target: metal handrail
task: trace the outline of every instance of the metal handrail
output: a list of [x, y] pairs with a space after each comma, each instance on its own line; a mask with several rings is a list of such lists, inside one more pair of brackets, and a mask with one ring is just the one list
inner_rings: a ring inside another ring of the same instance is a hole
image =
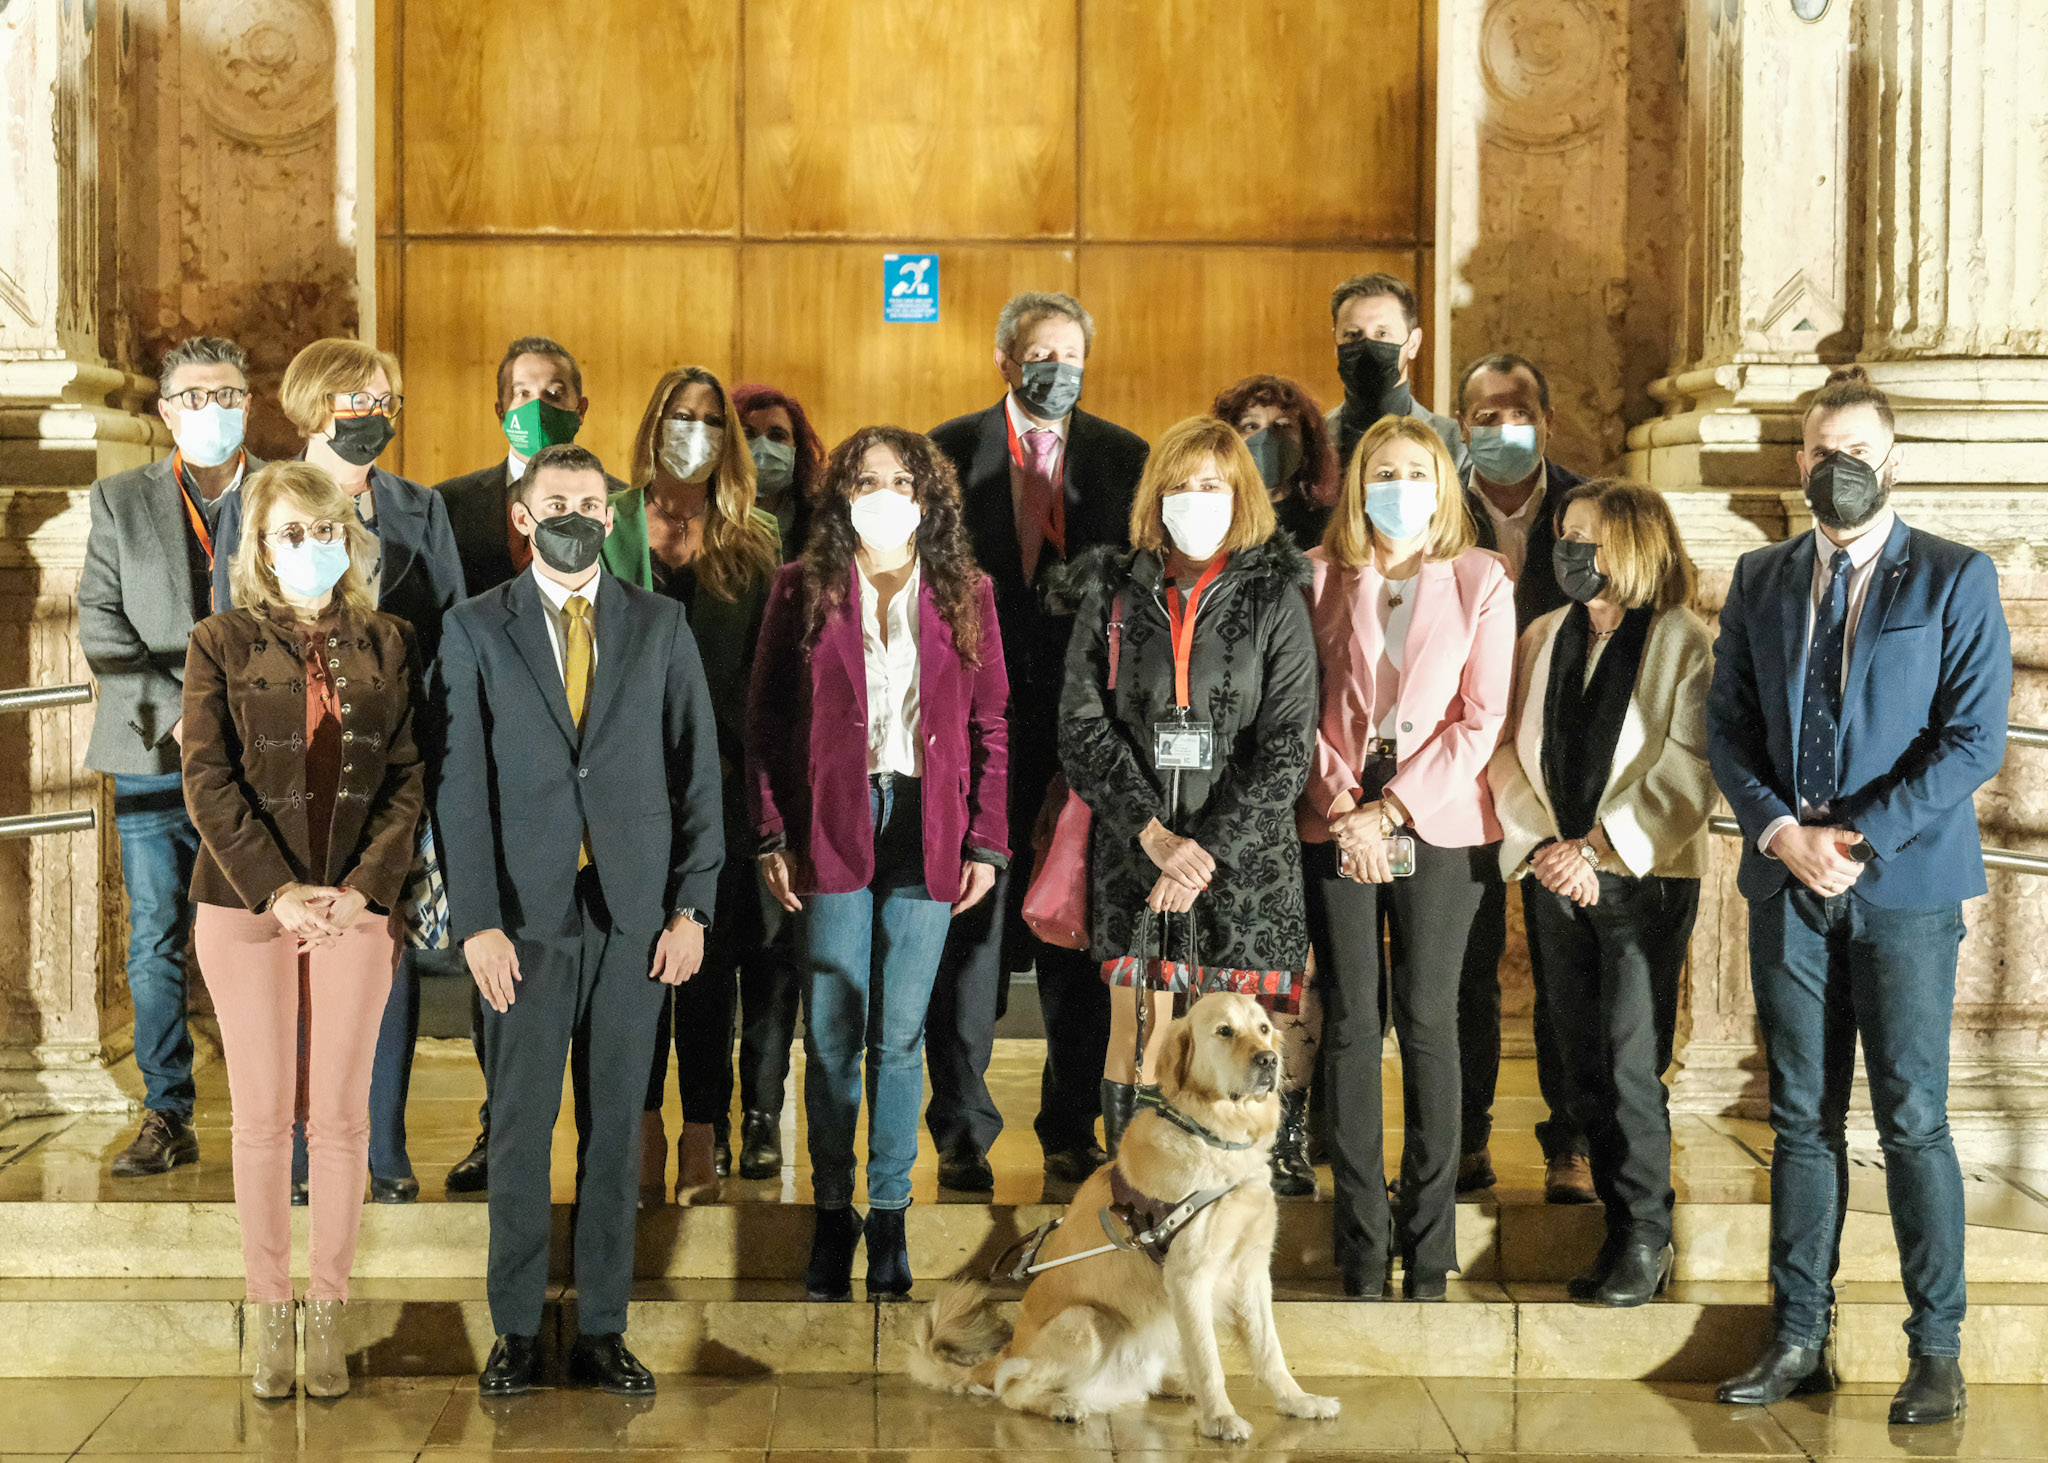
[[94, 698], [94, 689], [90, 683], [49, 687], [28, 687], [0, 690], [0, 714], [50, 709], [89, 703]]
[[2010, 723], [2007, 730], [2007, 739], [2009, 743], [2030, 747], [2048, 747], [2048, 728], [2026, 726]]
[[[1985, 868], [2034, 875], [2048, 875], [2048, 857], [2000, 849], [1985, 848], [1981, 851]], [[1708, 826], [1711, 832], [1722, 836], [1742, 837], [1742, 831], [1736, 819], [1726, 815], [1714, 815], [1709, 818]]]
[[74, 810], [0, 818], [0, 840], [91, 830], [96, 824], [96, 815], [92, 809]]

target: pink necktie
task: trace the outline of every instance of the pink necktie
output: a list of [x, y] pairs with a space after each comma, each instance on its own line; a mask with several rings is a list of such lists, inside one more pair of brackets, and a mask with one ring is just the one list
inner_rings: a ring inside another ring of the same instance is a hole
[[1055, 478], [1055, 464], [1061, 443], [1056, 433], [1043, 429], [1031, 429], [1022, 434], [1021, 443], [1024, 458], [1021, 520], [1019, 526], [1024, 576], [1027, 583], [1033, 581], [1049, 527], [1057, 550], [1064, 552], [1063, 535], [1057, 514], [1059, 493]]

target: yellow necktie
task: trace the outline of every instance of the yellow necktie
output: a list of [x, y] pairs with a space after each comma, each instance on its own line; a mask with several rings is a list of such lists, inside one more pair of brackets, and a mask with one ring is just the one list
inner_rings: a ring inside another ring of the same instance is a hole
[[[564, 663], [565, 688], [572, 721], [580, 734], [584, 724], [593, 656], [589, 600], [579, 595], [570, 597], [565, 604]], [[579, 850], [578, 870], [591, 864], [587, 833]]]

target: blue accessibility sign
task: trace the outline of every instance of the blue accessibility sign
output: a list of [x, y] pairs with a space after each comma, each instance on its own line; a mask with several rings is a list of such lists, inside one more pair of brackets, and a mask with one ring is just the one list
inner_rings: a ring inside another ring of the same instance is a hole
[[939, 256], [932, 253], [886, 253], [884, 257], [884, 322], [917, 323], [936, 323], [939, 318]]

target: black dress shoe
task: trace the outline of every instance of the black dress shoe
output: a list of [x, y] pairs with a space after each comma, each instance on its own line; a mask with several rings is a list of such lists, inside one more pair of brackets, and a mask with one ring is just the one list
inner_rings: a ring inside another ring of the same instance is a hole
[[1625, 1230], [1608, 1232], [1592, 1265], [1584, 1272], [1568, 1281], [1567, 1288], [1569, 1296], [1576, 1301], [1591, 1301], [1607, 1278], [1621, 1249], [1627, 1242], [1627, 1234]]
[[806, 1298], [813, 1301], [842, 1301], [850, 1298], [853, 1257], [862, 1237], [862, 1224], [851, 1205], [834, 1208], [816, 1207], [813, 1240], [805, 1276]]
[[1403, 1298], [1410, 1301], [1427, 1302], [1444, 1302], [1447, 1298], [1447, 1275], [1418, 1273], [1410, 1269], [1404, 1273], [1402, 1287]]
[[657, 1390], [654, 1377], [625, 1346], [620, 1332], [595, 1335], [579, 1335], [571, 1349], [567, 1369], [570, 1380], [610, 1394], [626, 1396], [650, 1396]]
[[160, 1174], [180, 1165], [196, 1162], [199, 1156], [197, 1140], [189, 1119], [175, 1112], [150, 1110], [144, 1116], [136, 1138], [112, 1159], [111, 1173], [118, 1178]]
[[417, 1178], [411, 1175], [395, 1178], [382, 1178], [372, 1175], [369, 1181], [370, 1202], [381, 1204], [408, 1204], [417, 1201], [420, 1189]]
[[1946, 1357], [1912, 1357], [1909, 1363], [1908, 1375], [1891, 1402], [1888, 1417], [1889, 1424], [1911, 1426], [1950, 1422], [1962, 1414], [1967, 1404], [1966, 1390], [1958, 1359]]
[[864, 1225], [864, 1239], [868, 1261], [866, 1288], [868, 1301], [901, 1301], [909, 1298], [913, 1283], [905, 1230], [905, 1210], [885, 1210], [871, 1207]]
[[445, 1190], [450, 1193], [467, 1193], [482, 1192], [488, 1190], [488, 1132], [480, 1133], [470, 1153], [450, 1169], [445, 1180]]
[[993, 1193], [994, 1177], [992, 1168], [985, 1156], [974, 1151], [964, 1151], [956, 1154], [941, 1156], [938, 1167], [938, 1181], [941, 1188], [970, 1193]]
[[1394, 1299], [1393, 1267], [1391, 1261], [1376, 1265], [1344, 1269], [1341, 1278], [1343, 1292], [1348, 1299], [1370, 1301], [1386, 1301]]
[[479, 1395], [486, 1397], [500, 1397], [524, 1394], [533, 1390], [537, 1365], [536, 1337], [507, 1334], [497, 1338], [478, 1383]]
[[291, 1184], [291, 1196], [290, 1200], [292, 1207], [307, 1207], [310, 1201], [309, 1184], [306, 1180], [294, 1179]]
[[1672, 1244], [1630, 1239], [1619, 1247], [1608, 1272], [1589, 1299], [1593, 1305], [1611, 1308], [1630, 1308], [1642, 1305], [1661, 1294], [1670, 1285], [1675, 1265], [1675, 1250]]
[[778, 1178], [783, 1163], [780, 1135], [780, 1114], [750, 1111], [743, 1114], [742, 1131], [742, 1144], [739, 1156], [739, 1174], [743, 1179], [762, 1180]]
[[1064, 1183], [1081, 1184], [1089, 1178], [1108, 1160], [1107, 1154], [1091, 1140], [1084, 1146], [1065, 1150], [1047, 1151], [1044, 1158], [1044, 1170], [1047, 1176]]
[[1774, 1340], [1755, 1364], [1746, 1371], [1722, 1383], [1717, 1390], [1717, 1400], [1725, 1404], [1765, 1406], [1774, 1404], [1792, 1396], [1829, 1392], [1835, 1389], [1835, 1379], [1824, 1349], [1812, 1349]]

